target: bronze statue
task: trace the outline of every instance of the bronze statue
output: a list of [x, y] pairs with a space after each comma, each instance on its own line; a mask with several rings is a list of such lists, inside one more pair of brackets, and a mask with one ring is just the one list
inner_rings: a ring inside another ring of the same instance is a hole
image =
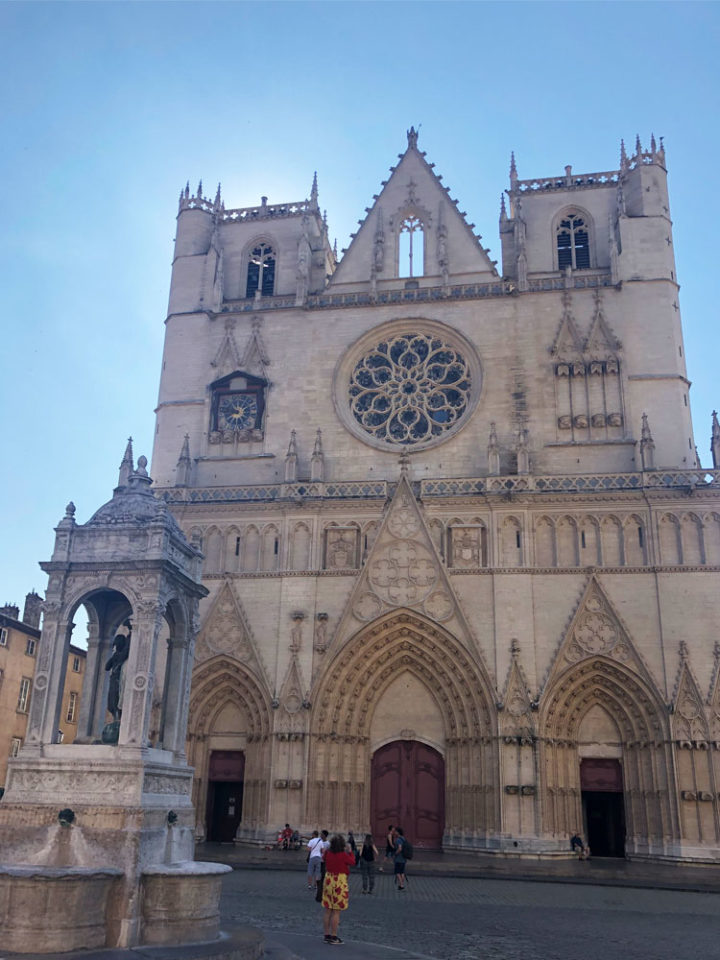
[[116, 722], [120, 720], [122, 712], [123, 692], [124, 684], [123, 667], [129, 656], [129, 637], [118, 633], [113, 642], [113, 652], [106, 664], [105, 670], [110, 672], [109, 684], [107, 700], [107, 710]]

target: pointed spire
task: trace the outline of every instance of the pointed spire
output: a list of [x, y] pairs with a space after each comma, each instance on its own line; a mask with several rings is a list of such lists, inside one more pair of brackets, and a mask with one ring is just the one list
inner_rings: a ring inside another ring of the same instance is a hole
[[517, 183], [518, 176], [514, 151], [511, 152], [510, 171], [510, 183], [511, 189], [514, 189]]
[[639, 133], [636, 137], [636, 144], [635, 146], [636, 156], [639, 160], [642, 155], [642, 148]]
[[123, 458], [120, 465], [119, 472], [118, 487], [123, 487], [127, 486], [130, 477], [134, 470], [133, 458], [132, 437], [129, 437]]
[[190, 196], [189, 179], [186, 183], [185, 192], [185, 199], [189, 199]]
[[500, 222], [503, 223], [507, 221], [507, 214], [505, 200], [505, 195], [503, 192], [501, 195]]
[[198, 200], [202, 199], [203, 193], [203, 188], [202, 179], [200, 179], [198, 185], [196, 196]]
[[176, 468], [176, 486], [181, 487], [190, 486], [192, 466], [192, 461], [190, 457], [189, 440], [189, 434], [185, 434], [181, 451]]
[[324, 455], [322, 445], [322, 432], [318, 428], [316, 435], [311, 461], [311, 481], [316, 482], [322, 482], [324, 479]]
[[718, 416], [717, 411], [713, 410], [712, 415], [711, 454], [712, 452], [713, 468], [716, 469], [720, 469], [720, 424], [718, 420]]
[[337, 261], [338, 257], [338, 249], [337, 240], [335, 237], [333, 244], [333, 255], [335, 260]]
[[642, 471], [655, 470], [654, 457], [655, 446], [649, 425], [647, 414], [643, 412], [642, 419], [640, 450]]
[[620, 171], [625, 172], [629, 166], [629, 162], [624, 142], [624, 139], [621, 139], [620, 148]]
[[221, 185], [222, 184], [218, 183], [216, 194], [214, 202], [214, 208], [216, 211], [220, 210], [222, 206], [221, 191]]
[[315, 170], [313, 177], [311, 188], [310, 197], [310, 208], [314, 210], [319, 210], [318, 201], [318, 190], [317, 173]]
[[297, 479], [297, 456], [296, 431], [292, 429], [288, 449], [285, 460], [285, 483], [294, 483]]
[[488, 460], [488, 474], [491, 476], [498, 476], [500, 473], [500, 454], [495, 422], [491, 422], [490, 427], [490, 431], [487, 450]]
[[651, 134], [650, 148], [651, 152], [653, 155], [657, 152], [656, 141], [654, 135], [654, 133]]

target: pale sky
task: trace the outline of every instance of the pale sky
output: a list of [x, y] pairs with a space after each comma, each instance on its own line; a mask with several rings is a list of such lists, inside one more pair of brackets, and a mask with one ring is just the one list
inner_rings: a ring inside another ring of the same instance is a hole
[[717, 3], [369, 2], [265, 2], [0, 3], [2, 146], [0, 161], [3, 336], [0, 358], [0, 401], [5, 455], [0, 498], [0, 602], [22, 603], [27, 590], [45, 591], [46, 578], [36, 563], [51, 556], [55, 526], [72, 498], [82, 523], [111, 496], [127, 437], [133, 434], [136, 455], [151, 453], [178, 193], [187, 180], [213, 194], [219, 180], [228, 207], [304, 199], [317, 169], [321, 207], [327, 208], [331, 235], [342, 248], [406, 143], [406, 128], [420, 125], [420, 145], [499, 260], [498, 199], [508, 184], [509, 154], [514, 149], [521, 178], [559, 175], [569, 163], [577, 174], [618, 169], [620, 142], [664, 136], [695, 436], [703, 465], [709, 466], [710, 411], [720, 405], [718, 378], [720, 273], [713, 238], [720, 215], [720, 195], [715, 182], [720, 146], [718, 117], [720, 8]]

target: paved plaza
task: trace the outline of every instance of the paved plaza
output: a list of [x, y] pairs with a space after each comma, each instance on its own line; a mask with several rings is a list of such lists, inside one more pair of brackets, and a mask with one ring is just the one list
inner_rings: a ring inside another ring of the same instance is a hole
[[415, 957], [442, 960], [610, 960], [676, 960], [680, 956], [720, 957], [720, 895], [712, 893], [513, 880], [418, 876], [410, 880], [406, 892], [395, 891], [390, 876], [380, 875], [373, 896], [362, 896], [360, 875], [350, 876], [351, 902], [340, 923], [343, 946], [331, 947], [322, 943], [322, 911], [306, 887], [303, 869], [276, 871], [237, 869], [224, 881], [222, 908], [225, 924], [231, 921], [260, 927], [267, 937], [267, 960], [315, 960], [333, 950], [342, 950], [347, 960], [410, 960]]

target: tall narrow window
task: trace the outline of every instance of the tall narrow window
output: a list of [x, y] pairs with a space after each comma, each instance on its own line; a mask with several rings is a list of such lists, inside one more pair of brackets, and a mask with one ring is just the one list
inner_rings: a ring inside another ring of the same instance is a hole
[[3, 627], [4, 628], [0, 628], [0, 647], [8, 647], [8, 629]]
[[276, 259], [274, 251], [269, 244], [262, 242], [253, 248], [249, 256], [247, 278], [246, 297], [253, 297], [259, 290], [262, 296], [272, 296], [274, 291], [275, 269]]
[[17, 711], [21, 713], [26, 713], [28, 709], [31, 687], [31, 680], [28, 678], [22, 678], [21, 681], [18, 699]]
[[589, 233], [584, 219], [577, 213], [571, 212], [561, 219], [556, 235], [558, 259], [558, 269], [563, 270], [568, 266], [574, 269], [586, 269], [590, 267]]
[[76, 717], [78, 697], [78, 692], [70, 691], [68, 705], [66, 716], [66, 721], [69, 723], [75, 723]]
[[22, 745], [22, 739], [16, 737], [11, 739], [9, 757], [17, 757], [20, 749]]
[[26, 644], [26, 655], [31, 656], [35, 655], [36, 646], [36, 642], [35, 638], [28, 637]]
[[424, 229], [422, 221], [414, 215], [410, 215], [400, 224], [399, 241], [399, 277], [415, 277], [424, 275]]
[[74, 656], [72, 660], [72, 671], [76, 673], [81, 673], [81, 658], [78, 656]]

